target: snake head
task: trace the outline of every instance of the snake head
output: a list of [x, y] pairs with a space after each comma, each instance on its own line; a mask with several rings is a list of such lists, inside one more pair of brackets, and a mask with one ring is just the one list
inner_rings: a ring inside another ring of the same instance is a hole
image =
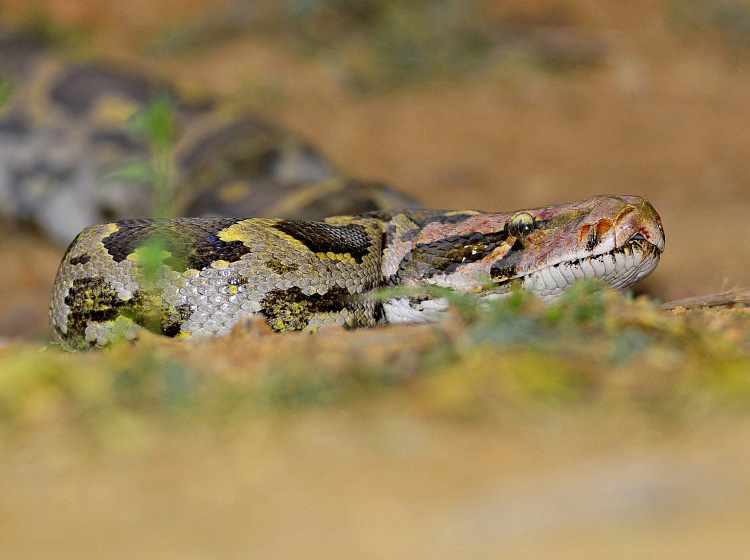
[[[507, 252], [490, 266], [490, 277], [499, 287], [516, 283], [545, 299], [552, 299], [577, 280], [597, 278], [616, 288], [626, 288], [652, 272], [657, 265], [665, 244], [664, 232], [659, 215], [648, 201], [638, 196], [599, 196], [567, 205], [541, 208], [526, 212], [533, 218], [533, 227], [527, 227], [527, 235], [513, 236], [513, 242]], [[515, 215], [508, 223], [513, 225]]]
[[394, 282], [410, 285], [423, 283], [449, 287], [462, 291], [488, 290], [494, 293], [508, 292], [514, 284], [530, 290], [545, 299], [552, 299], [577, 280], [598, 278], [616, 288], [628, 287], [653, 271], [664, 248], [665, 239], [660, 217], [648, 201], [638, 196], [618, 196], [602, 195], [572, 203], [501, 214], [467, 214], [465, 219], [454, 224], [430, 223], [414, 237], [399, 263]]

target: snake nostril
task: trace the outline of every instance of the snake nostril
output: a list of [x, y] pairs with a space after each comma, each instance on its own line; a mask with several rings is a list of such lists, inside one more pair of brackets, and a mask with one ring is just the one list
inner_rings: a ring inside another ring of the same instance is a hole
[[587, 224], [583, 226], [582, 227], [580, 231], [579, 230], [578, 241], [581, 242], [588, 235], [591, 228], [591, 226]]

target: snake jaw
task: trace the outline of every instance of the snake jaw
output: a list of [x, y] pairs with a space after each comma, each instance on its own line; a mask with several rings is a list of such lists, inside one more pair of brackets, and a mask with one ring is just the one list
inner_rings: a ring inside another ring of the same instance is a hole
[[658, 247], [646, 241], [636, 238], [623, 246], [607, 252], [573, 260], [559, 262], [536, 270], [520, 278], [515, 279], [523, 288], [531, 291], [543, 299], [549, 301], [554, 299], [573, 283], [583, 280], [600, 279], [615, 289], [624, 289], [634, 284], [652, 272], [658, 264], [661, 252]]

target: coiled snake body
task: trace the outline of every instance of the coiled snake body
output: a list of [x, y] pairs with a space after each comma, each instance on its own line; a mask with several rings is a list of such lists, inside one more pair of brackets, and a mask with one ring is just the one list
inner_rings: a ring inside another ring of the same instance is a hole
[[[600, 196], [575, 203], [504, 214], [418, 210], [329, 218], [322, 222], [252, 218], [185, 218], [169, 220], [130, 220], [91, 227], [79, 234], [66, 253], [57, 276], [51, 306], [51, 323], [59, 340], [73, 349], [106, 344], [116, 336], [134, 338], [141, 327], [175, 337], [226, 334], [242, 317], [262, 316], [273, 331], [314, 331], [325, 325], [339, 324], [349, 328], [371, 326], [381, 323], [422, 322], [436, 319], [447, 305], [442, 299], [396, 297], [379, 302], [368, 296], [382, 286], [440, 286], [487, 295], [507, 294], [515, 284], [549, 299], [556, 296], [575, 280], [598, 277], [615, 287], [627, 287], [654, 270], [665, 244], [659, 216], [648, 202], [637, 196]], [[149, 281], [144, 272], [147, 253], [155, 246], [158, 253], [157, 272]]]
[[[414, 199], [382, 183], [353, 179], [342, 173], [309, 144], [249, 113], [231, 115], [214, 99], [184, 100], [165, 84], [101, 65], [60, 61], [24, 37], [0, 33], [0, 219], [33, 225], [53, 241], [65, 244], [84, 227], [65, 252], [54, 286], [50, 317], [55, 337], [70, 349], [102, 346], [119, 337], [134, 338], [142, 328], [179, 338], [226, 334], [242, 317], [262, 316], [273, 331], [312, 331], [329, 324], [357, 327], [437, 319], [446, 306], [444, 299], [419, 296], [375, 300], [370, 294], [384, 286], [441, 286], [491, 296], [506, 294], [516, 285], [551, 299], [576, 280], [597, 277], [616, 287], [627, 287], [654, 270], [665, 243], [660, 219], [648, 201], [636, 196], [599, 196], [569, 204], [505, 213], [422, 210]], [[135, 158], [149, 156], [149, 143], [128, 133], [125, 125], [134, 112], [147, 108], [154, 99], [168, 99], [174, 114], [173, 162], [177, 214], [190, 217], [156, 220], [131, 218], [148, 214], [154, 203], [150, 182], [112, 171]]]

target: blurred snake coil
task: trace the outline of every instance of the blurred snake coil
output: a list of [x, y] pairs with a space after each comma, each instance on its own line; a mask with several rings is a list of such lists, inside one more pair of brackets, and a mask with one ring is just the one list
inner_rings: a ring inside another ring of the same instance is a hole
[[[178, 338], [227, 334], [241, 319], [258, 316], [275, 332], [314, 331], [328, 324], [352, 328], [439, 320], [448, 301], [434, 292], [378, 298], [372, 295], [383, 287], [446, 288], [490, 298], [505, 296], [518, 286], [549, 300], [580, 279], [598, 278], [616, 288], [628, 287], [654, 270], [665, 245], [660, 217], [642, 197], [601, 195], [573, 203], [505, 213], [423, 210], [416, 200], [383, 183], [353, 179], [340, 171], [311, 145], [249, 113], [230, 115], [216, 99], [180, 99], [170, 86], [111, 66], [61, 61], [21, 35], [0, 35], [0, 217], [13, 224], [31, 226], [56, 243], [66, 243], [78, 233], [65, 253], [54, 286], [49, 318], [57, 340], [71, 350], [107, 345], [114, 340], [135, 338], [142, 329]], [[126, 122], [160, 98], [168, 100], [173, 131], [169, 157], [173, 170], [175, 218], [149, 218], [155, 205], [153, 179], [112, 172], [139, 158], [148, 158], [152, 145], [127, 131]]]

